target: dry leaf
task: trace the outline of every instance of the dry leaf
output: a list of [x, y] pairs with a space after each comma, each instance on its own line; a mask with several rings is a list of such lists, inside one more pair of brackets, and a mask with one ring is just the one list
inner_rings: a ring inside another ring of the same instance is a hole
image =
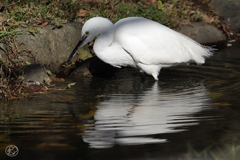
[[231, 106], [231, 104], [226, 102], [222, 102], [218, 103], [214, 103], [215, 106], [222, 107], [226, 107]]
[[54, 82], [63, 82], [66, 81], [62, 78], [59, 78], [53, 77], [52, 80]]
[[49, 23], [49, 21], [46, 21], [42, 23], [41, 26], [44, 27], [48, 25]]
[[2, 12], [3, 11], [5, 7], [4, 3], [0, 2], [0, 11]]
[[201, 15], [203, 19], [203, 21], [207, 23], [211, 23], [212, 22], [212, 18], [211, 18], [206, 14], [202, 13]]
[[88, 13], [88, 11], [86, 10], [80, 9], [78, 13], [77, 12], [77, 16], [82, 17], [82, 16], [86, 16]]
[[76, 84], [75, 82], [73, 83], [71, 83], [67, 85], [68, 90], [69, 89]]
[[40, 85], [36, 85], [32, 84], [34, 85], [29, 85], [29, 88], [31, 92], [36, 93], [44, 93], [49, 90], [48, 89], [48, 88]]

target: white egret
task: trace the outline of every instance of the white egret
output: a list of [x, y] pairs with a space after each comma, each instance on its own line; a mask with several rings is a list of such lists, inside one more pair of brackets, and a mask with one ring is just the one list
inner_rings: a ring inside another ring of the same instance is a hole
[[106, 63], [107, 63], [115, 67], [121, 68], [121, 66], [129, 66], [137, 68], [141, 71], [153, 76], [155, 80], [158, 80], [158, 76], [161, 68], [192, 61], [198, 64], [202, 64], [205, 62], [205, 58], [212, 55], [212, 48], [204, 46], [186, 36], [171, 29], [157, 22], [141, 17], [131, 17], [122, 19], [114, 24], [107, 18], [99, 17], [95, 17], [88, 20], [83, 26], [80, 40], [67, 60], [68, 63], [76, 53], [79, 48], [80, 48], [97, 37], [93, 47], [96, 56]]

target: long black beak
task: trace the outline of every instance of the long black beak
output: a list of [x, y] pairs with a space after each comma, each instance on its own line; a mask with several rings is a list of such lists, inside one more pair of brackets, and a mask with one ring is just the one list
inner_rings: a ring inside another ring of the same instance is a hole
[[74, 49], [70, 55], [67, 61], [66, 60], [66, 64], [67, 62], [68, 64], [75, 55], [79, 48], [82, 47], [83, 43], [88, 36], [87, 35], [83, 35], [79, 41]]

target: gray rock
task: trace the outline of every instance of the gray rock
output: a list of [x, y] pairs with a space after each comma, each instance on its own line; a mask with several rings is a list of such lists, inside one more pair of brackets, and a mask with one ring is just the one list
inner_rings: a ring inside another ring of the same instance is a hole
[[226, 37], [222, 32], [222, 31], [211, 25], [201, 22], [195, 22], [187, 25], [182, 26], [178, 31], [181, 33], [186, 35], [196, 41], [200, 43], [201, 44], [218, 44], [218, 43], [226, 41], [227, 38]]
[[56, 72], [61, 64], [66, 61], [68, 57], [79, 40], [80, 38], [81, 29], [82, 25], [79, 23], [71, 23], [67, 24], [64, 24], [62, 28], [58, 29], [53, 29], [53, 26], [48, 26], [41, 28], [38, 29], [37, 33], [33, 35], [28, 32], [22, 34], [17, 36], [16, 39], [16, 45], [18, 52], [20, 52], [22, 57], [27, 61], [31, 63], [38, 63], [43, 64], [49, 69], [53, 72]]
[[30, 83], [28, 82], [33, 82], [38, 83], [38, 82], [42, 84], [45, 83], [49, 83], [51, 80], [48, 74], [44, 65], [38, 64], [30, 64], [32, 65], [28, 65], [24, 67], [22, 73], [20, 71], [20, 74], [23, 74], [24, 78], [24, 81]]
[[222, 17], [223, 17], [223, 22], [229, 24], [230, 24], [230, 28], [234, 31], [238, 33], [240, 33], [240, 1], [238, 0], [211, 0], [210, 4], [211, 8], [215, 11], [215, 13]]

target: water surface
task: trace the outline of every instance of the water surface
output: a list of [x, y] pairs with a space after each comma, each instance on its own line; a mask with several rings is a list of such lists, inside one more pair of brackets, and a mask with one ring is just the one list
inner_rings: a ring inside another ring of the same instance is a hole
[[233, 47], [226, 48], [218, 51], [201, 66], [193, 65], [179, 66], [162, 70], [159, 77], [160, 81], [155, 82], [152, 77], [147, 77], [146, 81], [142, 84], [138, 71], [130, 68], [121, 69], [114, 77], [98, 77], [68, 80], [56, 86], [60, 88], [64, 87], [69, 83], [75, 81], [76, 85], [71, 90], [53, 90], [41, 95], [34, 95], [29, 99], [1, 104], [0, 111], [0, 159], [8, 159], [4, 152], [6, 146], [13, 144], [19, 148], [19, 153], [16, 157], [20, 159], [122, 159], [184, 159], [190, 148], [199, 153], [210, 146], [209, 152], [222, 156], [219, 152], [228, 154], [227, 146], [240, 146], [240, 118], [239, 114], [240, 72], [239, 62], [240, 58], [240, 45], [237, 41]]

